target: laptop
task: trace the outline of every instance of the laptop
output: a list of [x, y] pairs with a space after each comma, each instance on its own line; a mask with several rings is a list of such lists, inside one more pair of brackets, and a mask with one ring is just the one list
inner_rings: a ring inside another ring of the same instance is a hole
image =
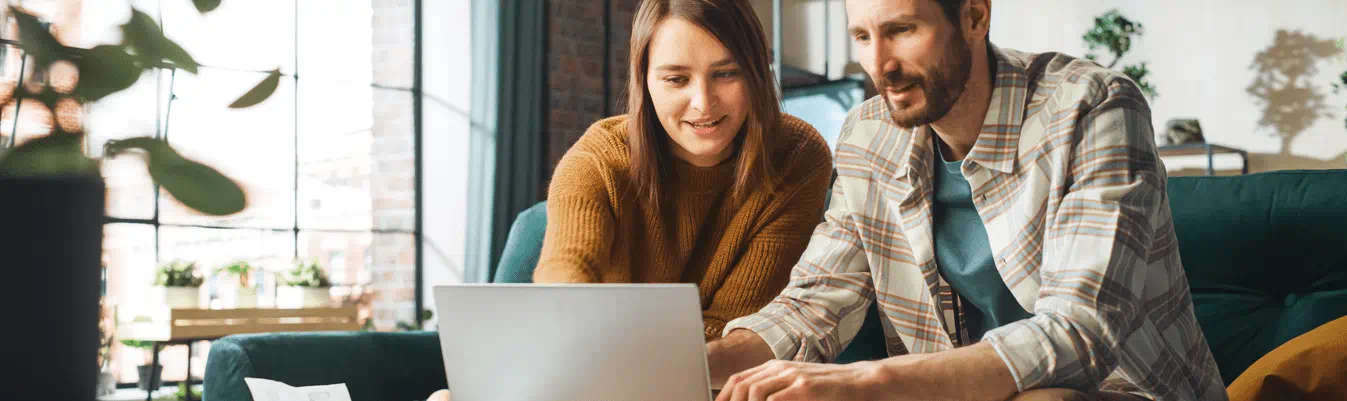
[[693, 284], [502, 285], [498, 284], [434, 286], [433, 293], [448, 384], [455, 401], [575, 401], [580, 400], [613, 401], [710, 401], [711, 393], [698, 292]]

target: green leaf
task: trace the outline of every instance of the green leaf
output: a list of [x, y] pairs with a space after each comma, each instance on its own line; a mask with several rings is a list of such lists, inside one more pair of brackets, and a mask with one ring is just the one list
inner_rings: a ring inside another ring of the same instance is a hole
[[274, 93], [278, 86], [281, 75], [278, 68], [270, 72], [268, 76], [261, 81], [256, 86], [240, 97], [236, 101], [229, 105], [230, 108], [246, 108], [260, 103], [268, 98]]
[[147, 167], [153, 179], [181, 203], [200, 212], [217, 216], [237, 213], [246, 207], [246, 196], [237, 183], [212, 168], [183, 157], [162, 140], [146, 137], [139, 137], [122, 140], [109, 141], [106, 146], [106, 152], [110, 157], [124, 152], [129, 149], [140, 149], [148, 154]]
[[74, 93], [87, 101], [95, 101], [113, 93], [129, 88], [136, 82], [142, 73], [142, 69], [136, 65], [134, 56], [130, 55], [125, 47], [114, 45], [102, 45], [91, 48], [79, 62], [80, 79]]
[[219, 7], [221, 3], [221, 0], [194, 0], [194, 3], [199, 12], [204, 14], [212, 11]]
[[149, 15], [133, 8], [132, 18], [121, 27], [127, 44], [147, 66], [162, 66], [164, 60], [170, 61], [174, 67], [193, 73], [197, 73], [199, 65], [186, 51], [173, 41], [165, 37], [157, 22]]
[[17, 9], [11, 8], [18, 23], [20, 39], [20, 46], [27, 54], [32, 55], [37, 63], [37, 68], [44, 68], [54, 61], [69, 58], [64, 51], [64, 46], [52, 36], [50, 32], [38, 18]]
[[95, 175], [99, 173], [98, 163], [83, 154], [82, 147], [82, 135], [72, 134], [52, 134], [33, 139], [0, 155], [0, 176], [25, 177], [71, 175]]

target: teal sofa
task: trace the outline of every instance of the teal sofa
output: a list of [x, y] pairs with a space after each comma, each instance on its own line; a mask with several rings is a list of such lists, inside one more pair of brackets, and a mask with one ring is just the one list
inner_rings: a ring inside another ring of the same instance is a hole
[[[1168, 189], [1182, 258], [1192, 291], [1196, 313], [1227, 385], [1260, 357], [1286, 341], [1347, 313], [1347, 170], [1283, 171], [1231, 177], [1171, 177]], [[251, 401], [243, 377], [260, 377], [298, 385], [346, 383], [355, 400], [416, 400], [447, 386], [436, 333], [427, 332], [402, 333], [296, 333], [230, 336], [213, 343], [207, 363], [204, 398], [209, 401]], [[508, 238], [507, 250], [493, 278], [494, 282], [527, 283], [536, 264], [546, 221], [544, 204], [521, 212]], [[851, 361], [883, 357], [882, 335], [873, 307], [861, 332], [838, 361]]]

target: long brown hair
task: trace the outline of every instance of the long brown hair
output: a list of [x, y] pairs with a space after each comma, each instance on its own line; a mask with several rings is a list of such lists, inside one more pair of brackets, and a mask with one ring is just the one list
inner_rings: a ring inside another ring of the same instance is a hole
[[660, 201], [665, 184], [673, 175], [673, 156], [669, 137], [658, 120], [647, 86], [650, 42], [656, 27], [667, 18], [681, 18], [707, 31], [729, 50], [735, 61], [743, 68], [750, 101], [748, 115], [734, 142], [737, 154], [733, 195], [740, 198], [756, 185], [763, 185], [768, 190], [774, 190], [779, 180], [767, 134], [781, 129], [781, 101], [771, 69], [768, 46], [764, 31], [748, 0], [644, 0], [635, 16], [630, 43], [630, 68], [628, 86], [628, 139], [631, 150], [631, 174], [638, 197], [654, 208], [662, 207]]

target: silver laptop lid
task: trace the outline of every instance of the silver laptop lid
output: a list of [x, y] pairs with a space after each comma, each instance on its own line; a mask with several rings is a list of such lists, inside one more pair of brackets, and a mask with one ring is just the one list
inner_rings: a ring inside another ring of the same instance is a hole
[[455, 401], [577, 401], [710, 400], [710, 389], [700, 307], [695, 286], [686, 284], [511, 285], [472, 285], [436, 286], [433, 290], [447, 379]]

